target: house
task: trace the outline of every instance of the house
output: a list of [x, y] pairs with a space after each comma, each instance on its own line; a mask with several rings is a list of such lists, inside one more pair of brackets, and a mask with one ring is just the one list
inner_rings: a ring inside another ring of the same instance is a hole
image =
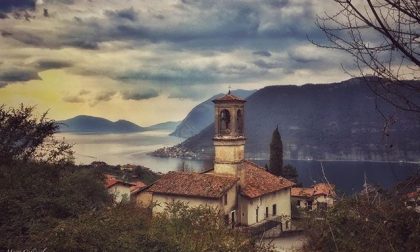
[[116, 177], [106, 173], [105, 178], [105, 186], [110, 194], [114, 196], [114, 201], [118, 203], [125, 199], [126, 200], [130, 200], [132, 194], [135, 193], [140, 190], [146, 186], [143, 182], [139, 181], [133, 182], [128, 182], [117, 179]]
[[333, 206], [336, 194], [335, 193], [335, 186], [331, 184], [323, 183], [318, 183], [309, 188], [303, 188], [295, 187], [291, 189], [292, 204], [294, 204], [297, 208], [304, 209], [312, 210], [317, 209], [325, 209], [329, 207]]
[[413, 209], [418, 213], [420, 213], [420, 188], [418, 185], [415, 191], [410, 192], [405, 195], [404, 196], [404, 203], [408, 209]]
[[225, 220], [234, 226], [239, 225], [249, 226], [258, 225], [270, 220], [275, 220], [281, 223], [283, 230], [290, 228], [291, 205], [290, 198], [290, 188], [295, 184], [284, 178], [273, 175], [258, 165], [245, 159], [244, 114], [244, 107], [245, 101], [229, 93], [218, 99], [212, 100], [215, 104], [215, 134], [213, 140], [215, 150], [214, 165], [213, 169], [202, 173], [186, 172], [170, 172], [150, 186], [136, 193], [136, 201], [143, 206], [149, 206], [154, 202], [153, 213], [163, 212], [167, 203], [178, 201], [186, 202], [191, 206], [205, 205], [217, 208], [224, 216]]

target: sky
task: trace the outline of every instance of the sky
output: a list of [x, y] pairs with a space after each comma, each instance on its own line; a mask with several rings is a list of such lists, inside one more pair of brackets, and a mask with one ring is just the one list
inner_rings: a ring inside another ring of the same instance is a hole
[[314, 25], [316, 16], [336, 7], [330, 1], [314, 0], [290, 0], [220, 1], [164, 0], [160, 1], [124, 0], [0, 0], [0, 104], [14, 107], [21, 103], [35, 105], [39, 113], [47, 111], [50, 118], [60, 120], [82, 114], [103, 117], [111, 120], [126, 119], [143, 126], [168, 121], [181, 121], [195, 105], [215, 94], [232, 89], [257, 89], [270, 85], [321, 83], [340, 81], [350, 78], [341, 67], [352, 64], [350, 57], [338, 51], [318, 48], [308, 40], [324, 41], [323, 33]]

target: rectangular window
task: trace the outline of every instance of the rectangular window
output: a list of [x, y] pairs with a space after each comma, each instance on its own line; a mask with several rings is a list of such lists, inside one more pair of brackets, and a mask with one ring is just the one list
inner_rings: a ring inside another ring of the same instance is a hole
[[300, 200], [297, 200], [296, 202], [296, 206], [299, 207], [300, 205]]
[[272, 209], [273, 207], [272, 211], [273, 209], [272, 213], [273, 211], [273, 216], [276, 216], [277, 213], [276, 204], [273, 204]]
[[223, 198], [224, 202], [224, 205], [227, 205], [227, 194], [225, 194]]
[[270, 217], [269, 216], [269, 207], [266, 207], [265, 219], [266, 218]]
[[260, 209], [256, 208], [256, 222], [258, 222], [258, 210]]

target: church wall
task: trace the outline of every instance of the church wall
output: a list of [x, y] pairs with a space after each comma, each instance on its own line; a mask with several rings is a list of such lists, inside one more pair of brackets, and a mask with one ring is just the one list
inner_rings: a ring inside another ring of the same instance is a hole
[[[274, 193], [268, 194], [258, 198], [250, 199], [241, 197], [241, 207], [247, 214], [242, 218], [243, 224], [248, 225], [252, 225], [257, 223], [256, 210], [258, 207], [258, 222], [261, 222], [267, 218], [265, 215], [266, 213], [266, 207], [268, 207], [268, 218], [273, 218], [273, 205], [276, 204], [276, 216], [283, 216], [287, 219], [290, 219], [291, 213], [290, 189], [286, 189]], [[285, 224], [283, 229], [286, 229]], [[287, 226], [290, 228], [290, 225]]]
[[[233, 186], [232, 188], [227, 191], [227, 203], [228, 204], [224, 205], [224, 202], [222, 202], [224, 215], [225, 214], [229, 214], [232, 212], [230, 211], [236, 210], [237, 202], [237, 193], [236, 186]], [[223, 198], [222, 199], [223, 201]]]

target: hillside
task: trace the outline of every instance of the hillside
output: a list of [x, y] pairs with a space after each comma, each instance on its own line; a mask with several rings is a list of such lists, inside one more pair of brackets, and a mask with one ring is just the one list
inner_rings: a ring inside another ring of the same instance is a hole
[[[189, 113], [177, 127], [170, 135], [179, 137], [183, 138], [187, 138], [193, 136], [197, 134], [206, 127], [211, 124], [214, 120], [214, 109], [212, 100], [223, 94], [218, 94], [201, 103], [192, 109]], [[255, 90], [233, 90], [232, 92], [236, 95], [240, 97], [245, 98], [255, 92]]]
[[169, 122], [165, 122], [153, 125], [145, 128], [147, 130], [168, 130], [172, 131], [172, 130], [176, 129], [176, 127], [180, 124], [179, 120], [178, 122], [168, 121]]
[[97, 132], [120, 133], [137, 132], [144, 131], [144, 128], [137, 125], [131, 122], [124, 120], [119, 120], [115, 122], [102, 118], [84, 115], [80, 115], [73, 118], [61, 121], [59, 121], [60, 125], [60, 132]]
[[[340, 160], [369, 160], [386, 161], [411, 160], [416, 161], [420, 160], [420, 115], [397, 111], [375, 97], [362, 80], [356, 78], [339, 83], [296, 86], [273, 86], [265, 87], [247, 98], [245, 121], [247, 142], [246, 149], [248, 158], [256, 158], [267, 159], [269, 154], [269, 146], [273, 129], [278, 125], [283, 141], [285, 158], [306, 160], [311, 159]], [[214, 128], [212, 124], [198, 134], [186, 140], [179, 147], [185, 152], [192, 151], [203, 157], [210, 157], [213, 151], [212, 140]], [[385, 121], [375, 106], [375, 102], [380, 111], [388, 115], [392, 115], [392, 123], [385, 133], [384, 128]]]

